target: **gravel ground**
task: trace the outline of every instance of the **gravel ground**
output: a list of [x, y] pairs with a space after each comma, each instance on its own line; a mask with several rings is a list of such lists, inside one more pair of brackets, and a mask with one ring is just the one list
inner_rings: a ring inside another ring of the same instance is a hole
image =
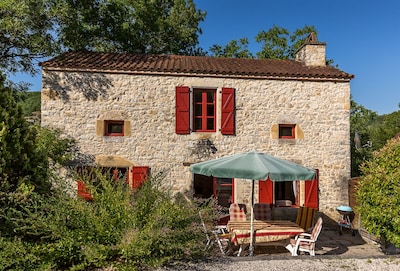
[[373, 258], [361, 258], [363, 259], [349, 258], [344, 259], [337, 257], [303, 257], [301, 256], [296, 258], [273, 259], [269, 258], [255, 258], [247, 259], [243, 258], [237, 259], [228, 258], [196, 263], [184, 264], [167, 267], [165, 267], [156, 271], [170, 271], [174, 270], [215, 271], [219, 270], [228, 271], [238, 271], [242, 270], [249, 271], [263, 271], [288, 270], [292, 271], [329, 270], [363, 270], [367, 271], [394, 270], [400, 270], [400, 256]]

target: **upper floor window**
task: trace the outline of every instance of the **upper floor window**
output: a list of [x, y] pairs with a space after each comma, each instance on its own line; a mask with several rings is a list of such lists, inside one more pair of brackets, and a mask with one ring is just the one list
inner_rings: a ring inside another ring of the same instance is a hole
[[282, 139], [295, 139], [295, 124], [279, 124], [279, 138]]
[[216, 124], [215, 118], [216, 106], [215, 107], [216, 90], [193, 89], [193, 106], [194, 110], [193, 115], [193, 131], [206, 132], [214, 132]]
[[124, 136], [124, 121], [108, 120], [105, 121], [105, 126], [104, 135], [107, 136]]
[[[223, 135], [235, 135], [235, 89], [231, 88], [222, 88], [220, 99], [217, 99], [217, 93], [216, 89], [193, 89], [192, 96], [190, 93], [190, 88], [186, 86], [178, 86], [176, 89], [176, 134], [189, 134], [193, 131], [198, 132], [215, 132], [219, 129]], [[216, 113], [217, 111], [219, 106], [221, 114], [218, 123]]]

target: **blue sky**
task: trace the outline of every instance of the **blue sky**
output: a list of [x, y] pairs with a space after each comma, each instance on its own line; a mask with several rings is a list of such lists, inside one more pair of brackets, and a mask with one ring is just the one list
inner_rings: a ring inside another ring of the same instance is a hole
[[[203, 33], [200, 37], [200, 46], [207, 51], [213, 44], [225, 45], [231, 40], [247, 37], [250, 43], [249, 48], [254, 54], [260, 49], [260, 45], [255, 42], [254, 37], [262, 30], [268, 31], [274, 25], [286, 28], [291, 32], [306, 25], [314, 25], [318, 31], [318, 40], [327, 43], [327, 58], [333, 59], [335, 64], [342, 70], [355, 76], [351, 83], [351, 92], [354, 100], [368, 109], [375, 111], [379, 114], [384, 114], [399, 110], [400, 96], [400, 45], [400, 1], [394, 0], [385, 0], [379, 1], [365, 0], [361, 1], [349, 0], [324, 1], [318, 0], [281, 0], [277, 1], [261, 0], [194, 0], [198, 9], [208, 12], [205, 21], [200, 24]], [[24, 77], [18, 75], [15, 81], [22, 79], [33, 84], [31, 90], [41, 90], [41, 79], [40, 75], [34, 78]]]

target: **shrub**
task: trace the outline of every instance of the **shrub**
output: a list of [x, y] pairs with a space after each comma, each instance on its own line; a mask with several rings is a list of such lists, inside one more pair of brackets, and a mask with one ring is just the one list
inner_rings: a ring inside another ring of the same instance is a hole
[[358, 205], [357, 209], [361, 216], [362, 222], [364, 226], [369, 232], [390, 242], [397, 246], [400, 246], [400, 217], [399, 219], [400, 208], [400, 138], [388, 140], [386, 145], [381, 149], [373, 154], [374, 157], [361, 166], [362, 176], [358, 186], [358, 190], [356, 194]]
[[179, 195], [174, 197], [160, 187], [164, 177], [160, 174], [149, 178], [139, 190], [127, 189], [124, 179], [116, 181], [103, 174], [95, 168], [91, 174], [79, 176], [93, 196], [92, 203], [79, 198], [70, 197], [61, 185], [48, 197], [36, 194], [28, 189], [24, 201], [14, 201], [16, 211], [4, 214], [8, 222], [14, 229], [13, 234], [3, 235], [0, 241], [0, 270], [86, 270], [92, 268], [108, 266], [117, 266], [121, 269], [133, 270], [150, 266], [154, 267], [178, 260], [188, 260], [201, 257], [207, 253], [204, 249], [204, 235], [200, 226], [198, 214], [199, 208], [194, 202], [182, 199]]
[[161, 174], [147, 180], [141, 188], [133, 195], [134, 223], [136, 227], [126, 232], [121, 244], [122, 258], [128, 263], [143, 266], [141, 265], [159, 266], [167, 263], [173, 260], [181, 260], [197, 258], [204, 255], [204, 234], [199, 226], [198, 207], [192, 201], [180, 200], [180, 194], [173, 197], [159, 188], [163, 178]]

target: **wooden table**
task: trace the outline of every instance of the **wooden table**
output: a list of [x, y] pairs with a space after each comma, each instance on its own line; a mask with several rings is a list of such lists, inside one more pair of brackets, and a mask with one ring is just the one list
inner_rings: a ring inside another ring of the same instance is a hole
[[[254, 232], [254, 243], [265, 243], [279, 241], [284, 240], [296, 235], [304, 232], [304, 229], [299, 226], [295, 223], [290, 221], [286, 221], [272, 220], [266, 221], [254, 220], [253, 226]], [[236, 245], [250, 244], [250, 221], [229, 221], [227, 225], [227, 229], [231, 235], [231, 241]]]

